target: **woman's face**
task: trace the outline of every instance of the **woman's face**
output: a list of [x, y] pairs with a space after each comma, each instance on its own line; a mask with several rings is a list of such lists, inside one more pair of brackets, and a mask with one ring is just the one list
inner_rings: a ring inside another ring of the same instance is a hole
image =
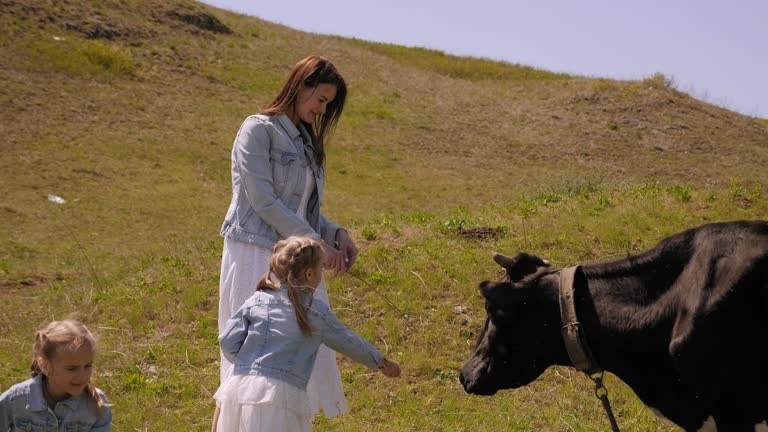
[[303, 87], [300, 91], [296, 103], [296, 112], [291, 116], [294, 123], [298, 123], [298, 120], [311, 124], [313, 124], [316, 117], [324, 114], [327, 106], [336, 96], [337, 89], [334, 84], [323, 83], [315, 87]]
[[62, 349], [57, 351], [53, 359], [47, 361], [43, 359], [42, 364], [43, 372], [47, 378], [48, 393], [55, 399], [62, 400], [72, 396], [80, 395], [88, 385], [93, 371], [94, 352], [90, 347], [83, 345], [78, 350]]

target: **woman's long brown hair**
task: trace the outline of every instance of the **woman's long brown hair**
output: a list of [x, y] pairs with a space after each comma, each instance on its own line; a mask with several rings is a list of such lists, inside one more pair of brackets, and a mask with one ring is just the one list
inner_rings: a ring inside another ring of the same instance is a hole
[[325, 159], [325, 145], [330, 134], [335, 127], [342, 113], [346, 99], [347, 91], [345, 80], [330, 61], [322, 57], [313, 55], [305, 58], [298, 62], [291, 70], [287, 81], [278, 95], [261, 113], [270, 116], [295, 110], [299, 93], [302, 87], [316, 88], [321, 84], [331, 84], [336, 86], [336, 96], [327, 106], [324, 114], [316, 118], [312, 124], [301, 121], [310, 134], [314, 149], [314, 156], [318, 166], [323, 170]]

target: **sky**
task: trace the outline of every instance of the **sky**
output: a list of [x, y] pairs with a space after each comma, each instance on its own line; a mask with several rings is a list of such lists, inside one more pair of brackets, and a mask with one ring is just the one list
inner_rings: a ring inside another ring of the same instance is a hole
[[622, 79], [641, 79], [660, 73], [671, 79], [676, 88], [698, 98], [750, 116], [768, 118], [768, 0], [479, 0], [458, 2], [449, 0], [294, 0], [272, 1], [240, 0], [203, 0], [207, 4], [251, 15], [307, 32], [354, 37], [366, 40], [437, 49], [450, 54], [489, 58], [583, 76]]

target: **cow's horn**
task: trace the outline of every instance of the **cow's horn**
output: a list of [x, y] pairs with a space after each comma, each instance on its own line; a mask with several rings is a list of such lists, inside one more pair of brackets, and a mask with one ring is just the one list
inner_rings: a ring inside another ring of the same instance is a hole
[[516, 262], [517, 261], [513, 258], [498, 253], [494, 253], [493, 257], [494, 261], [502, 267], [506, 269], [508, 269], [514, 266]]

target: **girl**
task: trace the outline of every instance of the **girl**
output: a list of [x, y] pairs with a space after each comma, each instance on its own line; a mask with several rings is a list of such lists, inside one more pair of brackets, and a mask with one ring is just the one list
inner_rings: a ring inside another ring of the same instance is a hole
[[214, 396], [220, 409], [217, 430], [221, 432], [298, 432], [311, 430], [312, 413], [306, 389], [319, 347], [323, 344], [372, 369], [380, 369], [387, 377], [397, 377], [400, 373], [399, 365], [384, 358], [378, 350], [338, 321], [325, 302], [314, 301], [314, 291], [322, 279], [323, 248], [318, 241], [304, 237], [290, 237], [275, 244], [268, 271], [258, 283], [257, 290], [227, 323], [219, 338], [223, 354], [234, 366], [233, 373], [220, 387]]
[[[267, 271], [271, 249], [276, 241], [296, 234], [320, 240], [325, 253], [325, 267], [337, 273], [347, 271], [354, 263], [358, 251], [346, 231], [325, 218], [319, 210], [323, 201], [325, 170], [325, 145], [342, 113], [347, 93], [346, 82], [331, 62], [319, 56], [309, 56], [296, 64], [291, 70], [287, 81], [278, 95], [261, 113], [245, 119], [235, 139], [232, 152], [232, 199], [221, 230], [224, 240], [221, 270], [218, 324], [220, 334], [226, 322], [251, 295], [259, 277]], [[328, 418], [344, 413], [347, 409], [334, 351], [321, 347], [307, 390], [314, 413], [322, 409]], [[231, 372], [232, 364], [222, 355], [219, 382], [224, 382]], [[322, 279], [315, 293], [319, 301], [329, 303], [325, 284]]]
[[36, 333], [31, 368], [33, 378], [13, 386], [0, 396], [0, 431], [56, 430], [75, 431], [108, 432], [111, 428], [112, 412], [105, 395], [91, 383], [91, 379], [96, 345], [94, 337], [83, 324], [75, 320], [53, 321]]

